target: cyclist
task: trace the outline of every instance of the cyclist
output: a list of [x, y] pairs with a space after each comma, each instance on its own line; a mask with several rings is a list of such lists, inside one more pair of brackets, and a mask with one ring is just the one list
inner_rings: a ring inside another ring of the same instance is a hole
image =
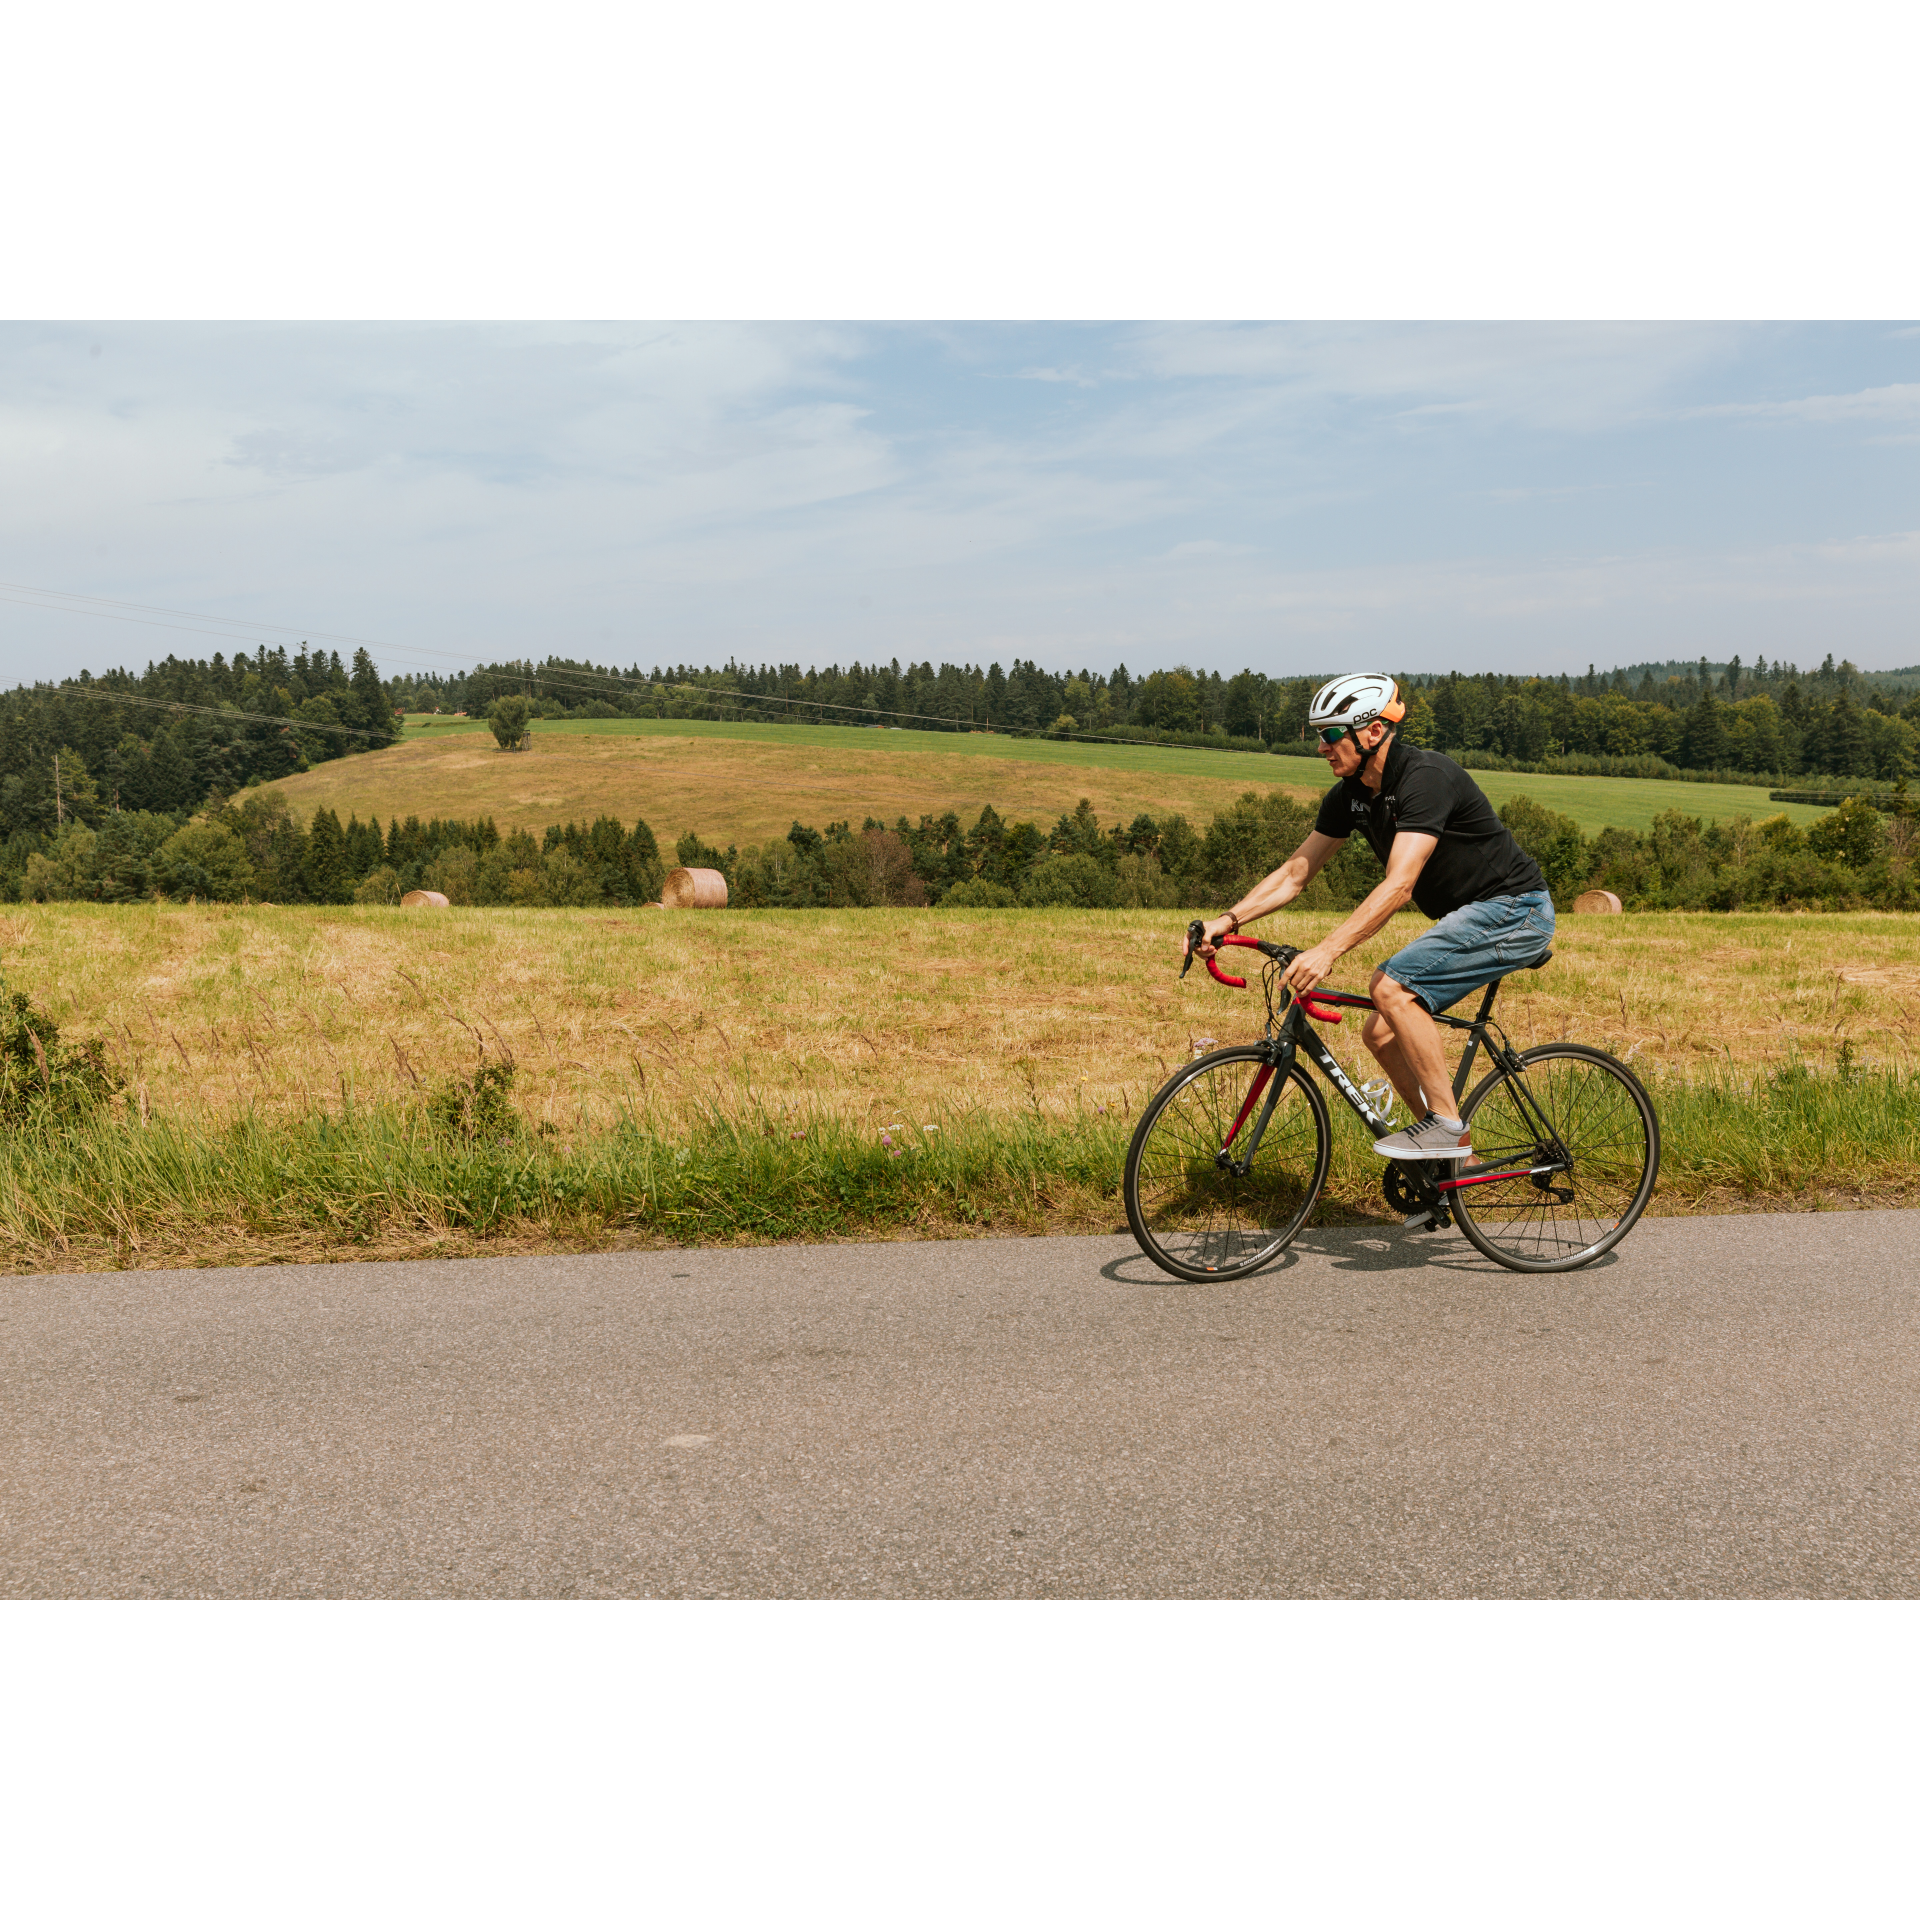
[[1293, 901], [1357, 827], [1387, 870], [1383, 879], [1343, 923], [1292, 962], [1283, 978], [1297, 996], [1324, 981], [1342, 956], [1370, 939], [1410, 900], [1436, 924], [1375, 970], [1369, 991], [1376, 1007], [1363, 1026], [1363, 1040], [1417, 1120], [1374, 1144], [1376, 1152], [1398, 1159], [1451, 1159], [1471, 1151], [1471, 1141], [1454, 1102], [1435, 1015], [1494, 979], [1538, 961], [1549, 949], [1556, 919], [1543, 875], [1463, 768], [1444, 755], [1411, 747], [1396, 736], [1406, 710], [1396, 683], [1386, 675], [1359, 672], [1330, 680], [1313, 695], [1306, 720], [1319, 754], [1339, 780], [1320, 804], [1314, 828], [1291, 857], [1225, 913], [1205, 922], [1202, 957], [1214, 951], [1215, 940]]

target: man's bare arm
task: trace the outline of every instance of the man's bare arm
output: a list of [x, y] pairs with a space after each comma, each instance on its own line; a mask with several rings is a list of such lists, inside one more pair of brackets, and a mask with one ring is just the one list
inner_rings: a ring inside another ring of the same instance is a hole
[[1410, 901], [1416, 880], [1437, 845], [1437, 836], [1405, 832], [1395, 835], [1385, 876], [1344, 922], [1312, 948], [1301, 953], [1284, 974], [1285, 984], [1299, 994], [1326, 979], [1341, 956], [1367, 941]]
[[1223, 914], [1206, 923], [1207, 940], [1201, 950], [1204, 954], [1213, 950], [1212, 943], [1236, 921], [1242, 928], [1294, 900], [1344, 842], [1314, 830], [1289, 859], [1253, 887], [1231, 910], [1231, 916]]

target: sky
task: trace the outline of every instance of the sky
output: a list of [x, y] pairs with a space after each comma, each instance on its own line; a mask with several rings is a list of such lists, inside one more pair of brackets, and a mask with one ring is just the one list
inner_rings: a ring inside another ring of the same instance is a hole
[[1889, 323], [1591, 324], [47, 323], [0, 325], [0, 681], [14, 682], [233, 647], [233, 640], [19, 603], [51, 592], [339, 635], [366, 644], [387, 673], [549, 653], [621, 664], [1033, 659], [1052, 669], [1192, 666], [1296, 676], [1352, 669], [1566, 671], [1670, 657], [1849, 657], [1867, 668], [1920, 663], [1920, 328]]

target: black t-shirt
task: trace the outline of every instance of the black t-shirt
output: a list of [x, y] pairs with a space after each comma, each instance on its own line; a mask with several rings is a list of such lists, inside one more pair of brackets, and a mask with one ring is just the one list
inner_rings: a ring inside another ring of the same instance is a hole
[[1394, 738], [1388, 748], [1380, 793], [1372, 794], [1358, 775], [1341, 780], [1322, 800], [1315, 825], [1320, 834], [1344, 840], [1358, 827], [1384, 867], [1397, 831], [1436, 835], [1437, 843], [1414, 885], [1413, 903], [1434, 920], [1462, 906], [1499, 897], [1546, 890], [1546, 882], [1537, 864], [1520, 846], [1467, 772], [1444, 754], [1414, 748]]

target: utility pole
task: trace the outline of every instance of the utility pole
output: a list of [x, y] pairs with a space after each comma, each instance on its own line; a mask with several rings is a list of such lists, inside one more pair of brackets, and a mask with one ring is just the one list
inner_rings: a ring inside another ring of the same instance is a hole
[[61, 779], [60, 757], [57, 751], [53, 757], [53, 763], [55, 778], [57, 828], [64, 829], [64, 815]]

